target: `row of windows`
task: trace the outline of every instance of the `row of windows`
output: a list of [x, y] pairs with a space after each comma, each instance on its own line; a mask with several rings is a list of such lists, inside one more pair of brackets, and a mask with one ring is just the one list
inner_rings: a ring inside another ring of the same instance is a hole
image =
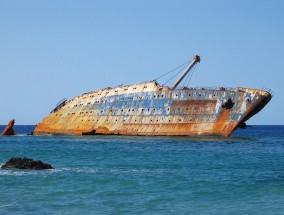
[[[111, 123], [115, 123], [119, 122], [124, 123], [146, 123], [193, 123], [193, 122], [195, 123], [199, 121], [200, 122], [209, 122], [216, 121], [216, 117], [212, 115], [213, 116], [201, 117], [195, 117], [195, 119], [192, 118], [188, 119], [179, 118], [175, 119], [171, 118], [152, 118], [148, 120], [146, 119], [142, 120], [132, 119], [110, 119], [103, 120], [104, 122]], [[94, 119], [81, 119], [81, 122], [98, 122], [101, 120], [97, 118], [96, 119], [92, 118]]]
[[[148, 95], [143, 97], [144, 96], [130, 97], [123, 97], [119, 98], [120, 101], [135, 100], [142, 100], [149, 96]], [[106, 99], [104, 100], [96, 100], [93, 104], [103, 103], [107, 103], [109, 101]], [[162, 94], [160, 95], [154, 95], [153, 98], [164, 98], [164, 95]], [[202, 96], [206, 96], [201, 94], [200, 94], [197, 96], [201, 97]], [[175, 97], [179, 97], [179, 95], [177, 94], [175, 94]], [[93, 103], [89, 102], [86, 104], [89, 105]], [[79, 103], [79, 107], [80, 106], [85, 105], [81, 103], [80, 105]], [[187, 95], [190, 97], [193, 95], [189, 94]], [[213, 94], [213, 97], [216, 97], [216, 94]], [[78, 105], [78, 104], [75, 104], [74, 107], [78, 106]], [[70, 107], [69, 105], [68, 108]]]
[[[102, 110], [86, 111], [82, 111], [78, 113], [81, 114], [92, 114], [96, 115], [97, 114], [101, 114], [111, 112], [112, 114], [119, 113], [129, 113], [133, 114], [135, 112], [140, 114], [149, 112], [148, 113], [156, 111], [158, 109], [154, 108], [147, 108], [145, 109], [143, 108], [139, 110], [135, 110], [134, 108], [130, 109], [120, 109]], [[212, 110], [207, 110], [208, 107], [201, 106], [195, 107], [197, 106], [191, 106], [193, 107], [180, 108], [182, 107], [176, 108], [171, 108], [172, 112], [174, 112], [178, 111], [179, 113], [182, 112], [186, 112], [186, 113], [194, 111], [201, 111], [205, 112], [203, 113], [208, 112]], [[165, 111], [170, 111], [170, 108], [165, 108], [167, 109], [161, 110], [158, 112]], [[75, 112], [71, 112], [73, 113], [69, 113], [66, 115], [74, 115], [77, 113]], [[56, 114], [56, 116], [62, 116], [62, 114]], [[153, 114], [155, 113], [151, 113]]]

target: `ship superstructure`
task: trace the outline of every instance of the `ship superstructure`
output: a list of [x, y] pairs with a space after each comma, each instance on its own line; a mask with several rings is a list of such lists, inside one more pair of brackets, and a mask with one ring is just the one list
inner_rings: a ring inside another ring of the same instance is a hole
[[243, 126], [246, 121], [261, 110], [270, 100], [273, 97], [269, 91], [246, 88], [235, 88], [227, 89], [223, 87], [217, 88], [189, 88], [185, 87], [178, 89], [177, 87], [190, 70], [201, 59], [196, 55], [190, 65], [186, 68], [184, 72], [171, 88], [167, 86], [160, 86], [156, 81], [152, 81], [138, 84], [117, 87], [88, 92], [69, 100], [64, 100], [46, 117], [35, 126], [34, 135], [43, 134], [50, 134], [91, 135], [104, 134], [127, 135], [216, 135], [229, 136], [238, 126]]

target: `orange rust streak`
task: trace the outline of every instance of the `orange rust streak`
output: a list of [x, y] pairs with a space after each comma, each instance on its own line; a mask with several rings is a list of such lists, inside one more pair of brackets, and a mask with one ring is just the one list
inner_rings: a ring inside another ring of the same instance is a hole
[[222, 133], [223, 128], [226, 122], [226, 120], [229, 114], [230, 110], [228, 109], [224, 109], [220, 115], [213, 129], [213, 131], [217, 132]]

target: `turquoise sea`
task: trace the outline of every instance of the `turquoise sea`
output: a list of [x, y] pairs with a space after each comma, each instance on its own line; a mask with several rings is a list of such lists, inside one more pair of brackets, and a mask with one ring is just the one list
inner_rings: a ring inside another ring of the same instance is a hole
[[[33, 126], [14, 126], [18, 136], [0, 137], [0, 163], [3, 164], [12, 157], [26, 157], [50, 163], [56, 169], [37, 171], [13, 170], [0, 170], [0, 214], [176, 214], [284, 214], [284, 126], [253, 126], [243, 130], [238, 130], [229, 138], [208, 137], [204, 138], [174, 137], [158, 137], [92, 136], [33, 136], [25, 135], [33, 130]], [[5, 127], [1, 125], [0, 132]]]

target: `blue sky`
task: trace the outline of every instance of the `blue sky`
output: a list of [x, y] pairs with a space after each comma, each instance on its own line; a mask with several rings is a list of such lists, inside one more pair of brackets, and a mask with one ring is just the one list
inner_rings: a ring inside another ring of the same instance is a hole
[[197, 67], [191, 81], [190, 86], [217, 86], [261, 88], [265, 87], [273, 90], [274, 96], [270, 103], [258, 114], [249, 120], [248, 124], [284, 124], [284, 87], [283, 80], [284, 44], [284, 1], [273, 0], [269, 1], [244, 0], [234, 1], [222, 0], [177, 1], [139, 0], [102, 1], [40, 0], [0, 0], [0, 89], [1, 93], [0, 124], [5, 124], [14, 117], [17, 124], [36, 124], [54, 108], [57, 102], [63, 98], [70, 99], [85, 92], [110, 86], [133, 84], [151, 80], [165, 73], [190, 59], [197, 53], [201, 55], [201, 62]]

